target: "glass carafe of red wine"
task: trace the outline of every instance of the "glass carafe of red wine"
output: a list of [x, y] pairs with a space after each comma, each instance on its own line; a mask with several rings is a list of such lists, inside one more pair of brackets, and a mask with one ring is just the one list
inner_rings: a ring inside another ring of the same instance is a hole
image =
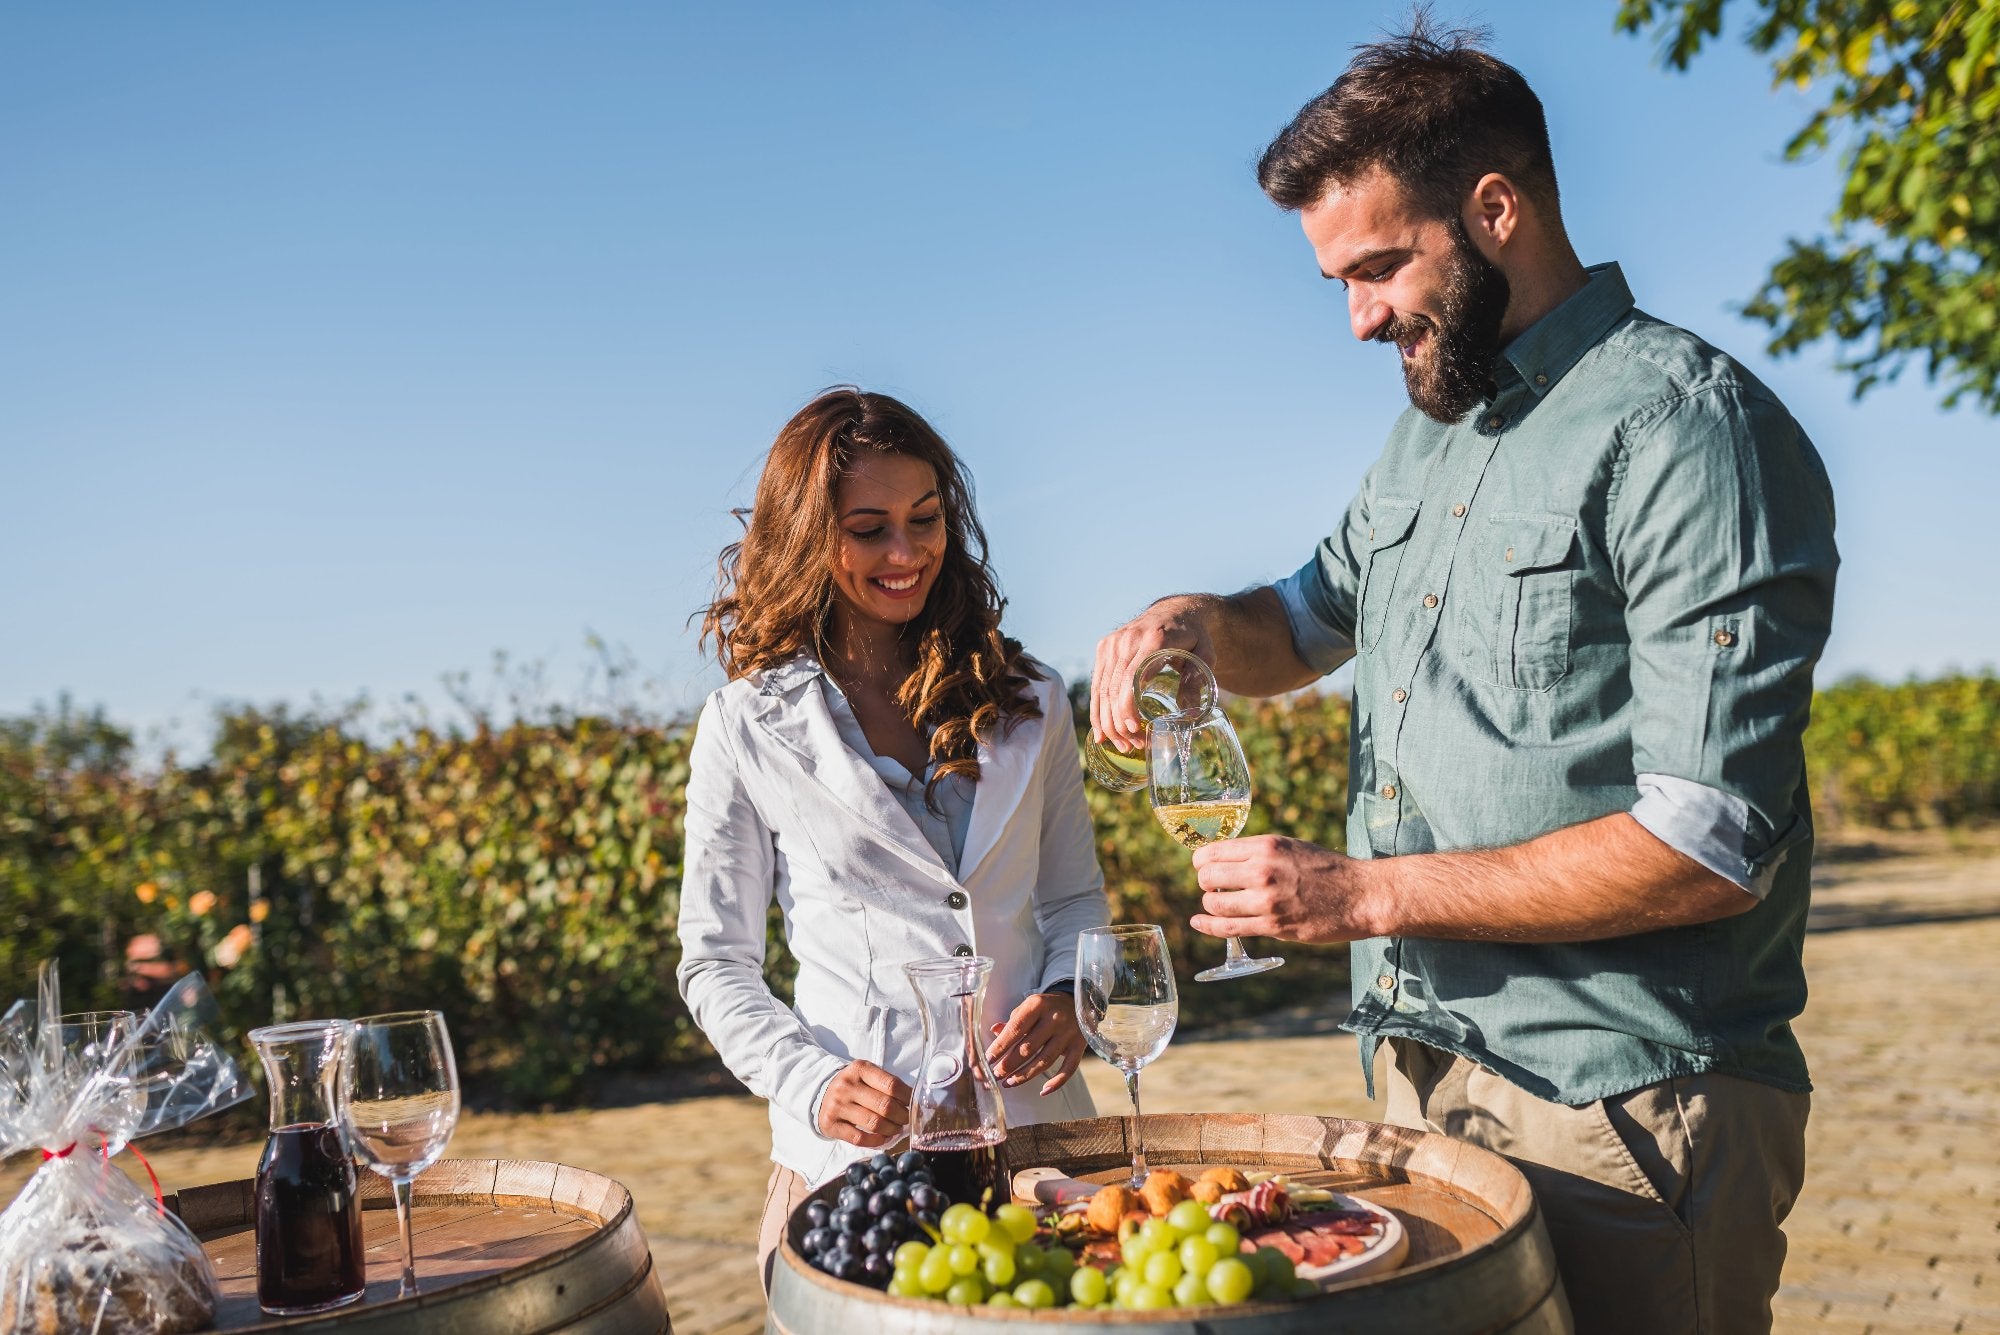
[[929, 1159], [936, 1186], [953, 1201], [990, 1209], [1012, 1199], [1004, 1149], [1007, 1133], [1004, 1105], [981, 1039], [984, 991], [993, 965], [988, 957], [967, 955], [921, 960], [904, 966], [919, 1001], [926, 1046], [913, 1093], [911, 1145]]
[[357, 1172], [336, 1119], [335, 1100], [348, 1021], [325, 1019], [259, 1028], [249, 1034], [265, 1070], [270, 1102], [269, 1137], [257, 1170], [255, 1197], [255, 1237], [258, 1301], [267, 1313], [287, 1315], [325, 1311], [361, 1298], [365, 1285], [365, 1262]]

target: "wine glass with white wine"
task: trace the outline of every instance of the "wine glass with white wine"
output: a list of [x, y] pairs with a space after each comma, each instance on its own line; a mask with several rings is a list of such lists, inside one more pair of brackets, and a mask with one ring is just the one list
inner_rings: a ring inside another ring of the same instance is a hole
[[[1190, 850], [1235, 837], [1249, 820], [1251, 787], [1248, 764], [1235, 731], [1219, 705], [1205, 709], [1161, 716], [1149, 723], [1149, 795], [1154, 815], [1170, 836]], [[1252, 975], [1280, 967], [1285, 960], [1275, 956], [1256, 958], [1248, 956], [1239, 937], [1228, 937], [1225, 962], [1195, 975], [1197, 981], [1216, 981]]]
[[1130, 1183], [1135, 1191], [1143, 1186], [1147, 1174], [1138, 1091], [1139, 1071], [1163, 1053], [1178, 1022], [1177, 988], [1163, 932], [1157, 925], [1129, 924], [1085, 929], [1079, 933], [1075, 968], [1076, 1010], [1080, 1027], [1091, 1050], [1124, 1073], [1133, 1108], [1133, 1158]]
[[398, 1297], [413, 1296], [417, 1291], [410, 1213], [413, 1180], [441, 1156], [452, 1135], [460, 1110], [460, 1094], [452, 1047], [442, 1014], [436, 1011], [409, 1011], [365, 1017], [353, 1023], [346, 1035], [338, 1104], [341, 1124], [352, 1150], [369, 1168], [390, 1180], [405, 1260]]

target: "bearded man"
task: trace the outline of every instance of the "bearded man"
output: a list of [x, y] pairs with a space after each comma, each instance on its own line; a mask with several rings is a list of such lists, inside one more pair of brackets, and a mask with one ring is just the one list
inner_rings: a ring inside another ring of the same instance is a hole
[[1387, 1121], [1471, 1140], [1515, 1161], [1540, 1201], [1579, 1329], [1593, 1332], [1767, 1330], [1786, 1245], [1780, 1225], [1803, 1183], [1809, 1074], [1790, 1025], [1806, 998], [1801, 956], [1813, 840], [1801, 740], [1831, 613], [1836, 564], [1831, 487], [1810, 441], [1773, 394], [1726, 354], [1638, 310], [1617, 265], [1582, 266], [1565, 234], [1542, 106], [1523, 78], [1463, 33], [1417, 30], [1370, 46], [1270, 144], [1258, 167], [1264, 192], [1299, 218], [1323, 276], [1343, 288], [1355, 337], [1396, 347], [1412, 404], [1331, 534], [1289, 579], [1234, 595], [1165, 597], [1099, 644], [1092, 700], [1093, 730], [1128, 746], [1144, 739], [1129, 687], [1137, 660], [1163, 646], [1193, 650], [1238, 694], [1269, 696], [1297, 688], [1356, 658], [1347, 854], [1272, 835], [1214, 844], [1196, 854], [1207, 934], [1353, 943], [1353, 1030], [1366, 1074], [1387, 1040]]

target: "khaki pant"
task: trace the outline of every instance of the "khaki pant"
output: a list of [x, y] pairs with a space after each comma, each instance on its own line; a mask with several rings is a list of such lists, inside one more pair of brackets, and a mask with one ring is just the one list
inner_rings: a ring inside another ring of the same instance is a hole
[[1674, 1078], [1577, 1108], [1540, 1100], [1470, 1061], [1409, 1040], [1391, 1039], [1386, 1121], [1465, 1140], [1507, 1156], [1526, 1175], [1544, 1215], [1579, 1335], [1700, 1332], [1709, 1335], [1767, 1332], [1786, 1248], [1781, 1225], [1802, 1187], [1809, 1097], [1744, 1079], [1714, 1074]]
[[758, 1267], [766, 1296], [770, 1290], [772, 1261], [784, 1234], [785, 1227], [791, 1213], [811, 1193], [812, 1187], [802, 1176], [783, 1166], [774, 1164], [773, 1171], [767, 1185], [767, 1196], [759, 1230], [758, 1247]]

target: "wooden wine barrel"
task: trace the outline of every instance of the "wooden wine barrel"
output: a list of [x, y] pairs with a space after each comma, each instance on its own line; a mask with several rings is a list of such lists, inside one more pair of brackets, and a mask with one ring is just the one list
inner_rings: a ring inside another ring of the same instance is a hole
[[223, 1290], [214, 1328], [224, 1331], [337, 1332], [341, 1335], [536, 1335], [557, 1331], [591, 1335], [660, 1335], [671, 1330], [664, 1296], [628, 1190], [609, 1178], [564, 1165], [533, 1161], [446, 1159], [416, 1179], [411, 1223], [421, 1292], [409, 1300], [397, 1300], [403, 1253], [387, 1181], [370, 1171], [361, 1173], [367, 1289], [362, 1299], [344, 1308], [309, 1316], [278, 1318], [264, 1315], [256, 1302], [253, 1181], [240, 1180], [184, 1190], [167, 1201], [204, 1243]]
[[[803, 1207], [793, 1216], [774, 1266], [767, 1331], [780, 1335], [835, 1335], [858, 1330], [881, 1335], [1011, 1335], [1024, 1325], [1117, 1327], [1122, 1335], [1321, 1335], [1333, 1332], [1426, 1332], [1432, 1335], [1564, 1335], [1572, 1326], [1546, 1229], [1525, 1178], [1501, 1156], [1440, 1136], [1363, 1121], [1288, 1115], [1170, 1115], [1144, 1118], [1148, 1163], [1196, 1173], [1207, 1164], [1266, 1170], [1376, 1202], [1397, 1214], [1411, 1238], [1407, 1260], [1393, 1272], [1352, 1280], [1311, 1299], [1170, 1311], [993, 1310], [896, 1297], [823, 1274], [809, 1266], [799, 1249], [805, 1229]], [[1012, 1170], [1045, 1165], [1086, 1180], [1121, 1181], [1130, 1164], [1130, 1118], [1100, 1118], [1012, 1129], [1007, 1155]], [[836, 1180], [815, 1195], [830, 1200], [840, 1185]]]

